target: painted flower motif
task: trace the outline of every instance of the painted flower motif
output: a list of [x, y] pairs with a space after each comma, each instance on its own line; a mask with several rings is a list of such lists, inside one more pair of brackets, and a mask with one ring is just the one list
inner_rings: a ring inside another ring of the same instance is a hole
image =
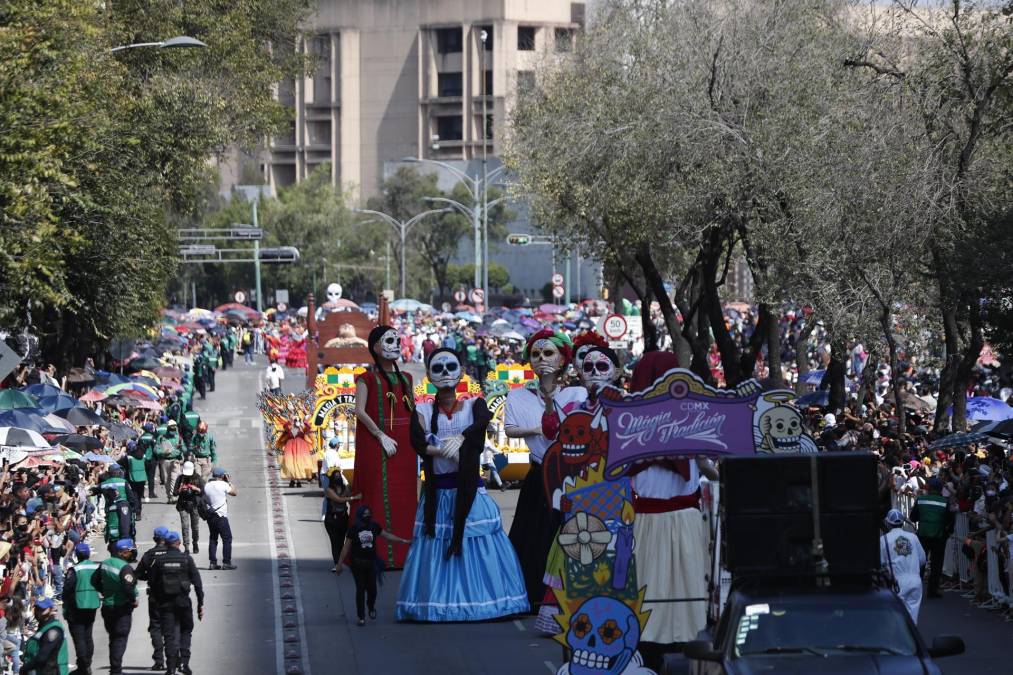
[[612, 539], [612, 534], [608, 530], [604, 522], [595, 516], [581, 511], [564, 524], [558, 537], [558, 543], [568, 557], [578, 561], [582, 565], [589, 565], [604, 553]]
[[599, 627], [598, 632], [599, 635], [606, 644], [610, 644], [616, 640], [622, 637], [622, 632], [616, 621], [612, 619], [608, 619]]
[[592, 630], [592, 625], [587, 614], [581, 614], [577, 616], [572, 625], [573, 632], [578, 638], [582, 639]]

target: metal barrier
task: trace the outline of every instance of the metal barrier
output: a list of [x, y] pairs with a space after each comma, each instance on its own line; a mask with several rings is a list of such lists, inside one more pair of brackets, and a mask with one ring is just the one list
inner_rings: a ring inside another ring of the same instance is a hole
[[956, 551], [957, 569], [959, 578], [962, 583], [970, 583], [972, 580], [972, 566], [973, 562], [967, 556], [962, 553], [961, 548], [969, 532], [969, 515], [964, 512], [956, 514], [954, 534], [952, 538], [955, 540]]

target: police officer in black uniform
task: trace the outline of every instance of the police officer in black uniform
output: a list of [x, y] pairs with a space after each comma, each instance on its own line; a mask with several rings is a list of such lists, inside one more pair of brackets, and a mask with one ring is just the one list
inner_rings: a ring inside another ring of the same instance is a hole
[[155, 561], [149, 573], [149, 585], [153, 600], [159, 608], [161, 624], [165, 640], [167, 675], [190, 675], [192, 671], [189, 666], [191, 638], [194, 625], [192, 605], [189, 594], [192, 586], [197, 598], [197, 614], [199, 619], [203, 619], [204, 605], [204, 594], [199, 571], [191, 556], [180, 549], [181, 539], [179, 532], [168, 532], [166, 539], [169, 551]]
[[154, 547], [145, 552], [137, 566], [136, 571], [137, 579], [149, 582], [147, 590], [149, 598], [148, 603], [149, 633], [153, 649], [153, 665], [152, 670], [160, 671], [165, 669], [164, 650], [164, 638], [160, 622], [159, 611], [152, 597], [152, 590], [150, 580], [150, 573], [154, 563], [169, 551], [165, 539], [169, 532], [168, 528], [164, 526], [158, 526], [153, 533]]

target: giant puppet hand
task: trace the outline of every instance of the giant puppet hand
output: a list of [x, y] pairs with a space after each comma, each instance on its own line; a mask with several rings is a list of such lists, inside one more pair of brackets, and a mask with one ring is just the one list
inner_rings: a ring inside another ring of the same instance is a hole
[[464, 437], [461, 435], [456, 435], [445, 439], [444, 439], [441, 445], [441, 454], [447, 459], [456, 462], [458, 461], [460, 449], [464, 441]]
[[388, 457], [393, 457], [397, 451], [397, 442], [392, 438], [381, 432], [378, 438], [381, 446]]

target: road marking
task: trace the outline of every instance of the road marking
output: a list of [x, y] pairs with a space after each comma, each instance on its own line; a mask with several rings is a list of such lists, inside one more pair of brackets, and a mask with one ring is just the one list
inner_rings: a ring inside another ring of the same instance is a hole
[[525, 631], [525, 627], [523, 623], [518, 619], [515, 619], [513, 622], [518, 631]]
[[547, 660], [543, 662], [544, 664], [547, 668], [549, 672], [553, 674], [557, 673], [558, 670], [551, 661]]

